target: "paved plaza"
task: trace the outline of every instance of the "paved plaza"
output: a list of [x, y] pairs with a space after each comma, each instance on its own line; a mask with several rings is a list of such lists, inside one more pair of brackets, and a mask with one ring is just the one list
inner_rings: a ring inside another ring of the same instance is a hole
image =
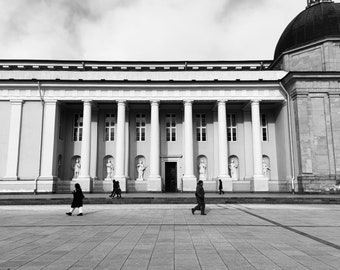
[[335, 204], [303, 205], [235, 204], [207, 204], [207, 215], [191, 214], [192, 205], [174, 204], [150, 205], [113, 204], [109, 205], [84, 205], [84, 216], [66, 216], [69, 205], [22, 206], [18, 205], [0, 206], [0, 270], [25, 269], [125, 269], [182, 269], [295, 269], [340, 269], [340, 206]]

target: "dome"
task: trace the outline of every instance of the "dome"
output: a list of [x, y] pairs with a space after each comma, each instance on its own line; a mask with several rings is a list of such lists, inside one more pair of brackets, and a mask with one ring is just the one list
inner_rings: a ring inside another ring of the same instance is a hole
[[291, 49], [316, 41], [329, 37], [340, 37], [340, 4], [331, 2], [321, 2], [308, 7], [294, 18], [286, 28], [282, 34], [278, 42], [275, 50], [274, 59], [277, 59], [285, 50]]

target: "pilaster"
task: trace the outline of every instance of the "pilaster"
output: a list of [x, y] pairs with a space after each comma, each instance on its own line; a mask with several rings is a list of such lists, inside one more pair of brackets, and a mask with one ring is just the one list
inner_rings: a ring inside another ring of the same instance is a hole
[[18, 170], [19, 152], [21, 132], [22, 110], [23, 100], [11, 100], [11, 110], [10, 119], [9, 136], [8, 144], [7, 161], [5, 177], [2, 180], [18, 180], [18, 174], [17, 176]]

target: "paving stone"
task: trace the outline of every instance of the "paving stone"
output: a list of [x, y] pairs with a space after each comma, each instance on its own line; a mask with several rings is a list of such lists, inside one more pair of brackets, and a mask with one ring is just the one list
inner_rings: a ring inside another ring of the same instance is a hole
[[273, 205], [239, 204], [235, 205], [207, 204], [208, 216], [192, 215], [187, 205], [173, 204], [161, 205], [85, 205], [83, 217], [65, 215], [69, 205], [0, 206], [0, 270], [15, 269], [25, 270], [34, 269], [126, 269], [230, 269], [234, 270], [255, 269], [296, 269], [300, 270], [311, 269], [339, 269], [340, 261], [340, 217], [337, 205]]

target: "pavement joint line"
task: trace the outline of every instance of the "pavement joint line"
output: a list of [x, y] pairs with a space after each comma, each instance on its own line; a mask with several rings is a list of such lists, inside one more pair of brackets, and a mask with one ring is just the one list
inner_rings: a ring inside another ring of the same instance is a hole
[[120, 268], [119, 268], [120, 270], [123, 269], [124, 266], [131, 255], [142, 238], [144, 234], [147, 230], [149, 226], [148, 224], [144, 224], [144, 228], [145, 227], [143, 231], [140, 235], [138, 239], [138, 241], [136, 241], [133, 247], [129, 253], [126, 257], [123, 263], [122, 263]]
[[[274, 225], [290, 231], [295, 233], [313, 240], [325, 245], [332, 247], [336, 249], [340, 250], [340, 245], [335, 244], [326, 240], [320, 238], [301, 231], [293, 228], [289, 226], [276, 222], [272, 220], [259, 215], [253, 213], [241, 208], [243, 206], [235, 207], [235, 209], [237, 209], [249, 215], [251, 215], [260, 219], [268, 222], [274, 224]], [[309, 227], [307, 226], [300, 226], [303, 227]]]

